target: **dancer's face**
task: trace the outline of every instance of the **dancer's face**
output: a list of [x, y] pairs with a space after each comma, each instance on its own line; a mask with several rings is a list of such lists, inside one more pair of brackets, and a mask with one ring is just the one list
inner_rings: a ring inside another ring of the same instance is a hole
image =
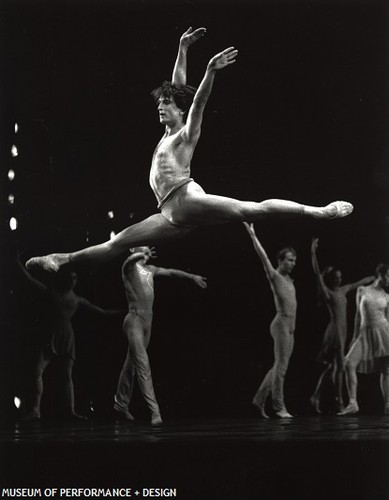
[[334, 288], [339, 287], [341, 285], [342, 281], [342, 275], [341, 271], [337, 270], [334, 274], [333, 282]]
[[173, 98], [171, 97], [167, 97], [161, 96], [158, 100], [158, 110], [160, 122], [165, 125], [171, 125], [182, 119], [184, 112], [179, 108], [178, 108]]
[[284, 259], [280, 262], [280, 270], [286, 274], [290, 274], [293, 270], [296, 264], [297, 259], [295, 254], [291, 252], [287, 252], [285, 255]]

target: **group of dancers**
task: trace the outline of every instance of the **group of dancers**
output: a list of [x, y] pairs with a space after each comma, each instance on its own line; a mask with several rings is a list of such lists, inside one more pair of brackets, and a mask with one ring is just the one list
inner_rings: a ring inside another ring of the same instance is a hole
[[[227, 48], [210, 59], [203, 78], [197, 89], [186, 84], [187, 60], [188, 48], [207, 33], [205, 28], [189, 29], [181, 36], [171, 82], [165, 82], [151, 93], [157, 104], [159, 121], [166, 129], [153, 154], [149, 180], [157, 200], [160, 212], [126, 228], [108, 241], [70, 253], [57, 253], [29, 259], [26, 263], [27, 274], [32, 275], [35, 269], [43, 269], [53, 277], [51, 289], [60, 317], [68, 333], [72, 313], [79, 305], [92, 304], [78, 298], [74, 292], [74, 275], [67, 285], [58, 285], [57, 278], [71, 276], [75, 266], [90, 262], [106, 262], [134, 249], [123, 265], [122, 276], [128, 302], [128, 310], [123, 324], [129, 345], [128, 353], [120, 378], [114, 401], [114, 411], [127, 420], [133, 419], [128, 407], [136, 374], [140, 389], [150, 409], [152, 424], [160, 424], [162, 419], [153, 388], [147, 350], [151, 330], [154, 277], [160, 275], [176, 276], [191, 279], [204, 289], [206, 285], [205, 278], [175, 270], [168, 270], [150, 265], [154, 245], [183, 237], [202, 225], [212, 225], [233, 222], [244, 223], [263, 264], [274, 295], [277, 313], [271, 325], [271, 331], [274, 342], [275, 363], [266, 376], [253, 401], [262, 417], [266, 418], [265, 403], [267, 396], [272, 393], [273, 407], [278, 417], [291, 418], [284, 403], [283, 388], [285, 375], [293, 348], [293, 336], [296, 312], [296, 300], [294, 286], [290, 274], [296, 262], [296, 252], [289, 247], [278, 255], [278, 266], [274, 269], [255, 233], [253, 223], [272, 216], [285, 217], [308, 217], [326, 220], [348, 216], [353, 210], [352, 203], [338, 200], [322, 207], [307, 205], [288, 200], [272, 199], [259, 202], [239, 200], [208, 194], [190, 176], [190, 165], [201, 131], [204, 110], [212, 89], [216, 73], [234, 63], [239, 53], [234, 47]], [[388, 268], [379, 268], [375, 282], [357, 293], [360, 298], [360, 333], [366, 331], [366, 321], [376, 320], [369, 334], [376, 342], [368, 353], [383, 362], [372, 364], [380, 369], [386, 410], [388, 406], [389, 329], [386, 316], [389, 295], [383, 290], [389, 279]], [[326, 338], [344, 336], [345, 311], [339, 314], [345, 295], [350, 288], [340, 286], [339, 279], [327, 284], [316, 266], [323, 294], [332, 316]], [[350, 390], [350, 404], [342, 411], [350, 413], [359, 410], [353, 392], [356, 387], [355, 371], [362, 361], [367, 363], [364, 335], [358, 333], [346, 364]], [[47, 353], [39, 365], [37, 391], [41, 393], [42, 372], [50, 358], [58, 352], [60, 342], [70, 359], [74, 360], [73, 351], [64, 340], [66, 334], [55, 333], [56, 340], [49, 343]], [[72, 362], [69, 362], [69, 413], [75, 417], [71, 370]], [[40, 418], [39, 403], [30, 412], [31, 418]], [[313, 398], [315, 407], [319, 408], [320, 384]], [[340, 359], [336, 366], [344, 366]]]

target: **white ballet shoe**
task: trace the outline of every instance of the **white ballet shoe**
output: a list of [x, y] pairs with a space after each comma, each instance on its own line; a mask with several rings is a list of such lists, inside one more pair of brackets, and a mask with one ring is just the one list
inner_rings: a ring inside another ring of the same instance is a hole
[[52, 257], [56, 254], [52, 255], [39, 257], [34, 257], [28, 260], [25, 265], [26, 269], [30, 270], [34, 268], [41, 268], [47, 271], [56, 272], [60, 269], [60, 265], [55, 258]]
[[349, 215], [353, 212], [354, 208], [352, 204], [348, 202], [342, 201], [336, 201], [327, 205], [324, 209], [324, 214], [325, 218], [331, 219], [336, 218], [341, 218], [345, 217]]

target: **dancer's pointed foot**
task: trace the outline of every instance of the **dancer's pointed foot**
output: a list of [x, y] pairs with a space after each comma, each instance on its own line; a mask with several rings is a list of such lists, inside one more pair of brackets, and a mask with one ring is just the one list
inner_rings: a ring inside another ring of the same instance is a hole
[[162, 420], [160, 413], [155, 412], [157, 413], [152, 413], [151, 420], [151, 425], [156, 425], [154, 426], [161, 425], [163, 423]]
[[25, 265], [28, 270], [36, 268], [41, 268], [47, 271], [53, 272], [57, 272], [61, 266], [67, 264], [70, 260], [68, 254], [50, 254], [50, 255], [39, 257], [34, 257], [28, 260]]
[[252, 403], [252, 404], [256, 409], [256, 411], [259, 417], [265, 419], [269, 419], [269, 417], [265, 411], [264, 407], [265, 406], [258, 403], [253, 400]]
[[319, 414], [321, 414], [322, 413], [320, 409], [320, 402], [319, 398], [312, 396], [311, 395], [310, 402], [315, 411]]
[[132, 421], [134, 421], [134, 418], [132, 414], [126, 409], [120, 406], [119, 404], [115, 403], [114, 406], [115, 417], [121, 420]]
[[341, 411], [336, 414], [342, 416], [347, 415], [351, 415], [355, 414], [359, 412], [359, 408], [357, 403], [355, 402], [351, 402], [353, 403], [349, 403], [348, 406]]
[[[319, 207], [311, 212], [311, 215], [316, 218], [323, 219], [327, 219], [342, 218], [347, 216], [352, 213], [354, 208], [352, 204], [348, 202], [344, 201], [335, 201], [323, 207]], [[310, 212], [308, 210], [308, 215]], [[307, 212], [307, 209], [304, 210]]]
[[280, 418], [293, 418], [293, 414], [292, 416], [286, 409], [283, 409], [275, 412], [276, 416]]

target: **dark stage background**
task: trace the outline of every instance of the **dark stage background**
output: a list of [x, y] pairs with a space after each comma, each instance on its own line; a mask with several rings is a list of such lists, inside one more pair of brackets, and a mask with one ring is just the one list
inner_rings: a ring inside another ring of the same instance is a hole
[[[373, 273], [377, 263], [388, 260], [387, 244], [388, 214], [388, 101], [387, 97], [388, 7], [385, 1], [323, 1], [194, 2], [100, 1], [1, 1], [1, 271], [2, 293], [1, 322], [1, 414], [13, 415], [13, 395], [23, 395], [29, 382], [29, 371], [46, 312], [37, 294], [26, 286], [15, 265], [16, 248], [23, 252], [23, 259], [55, 251], [70, 251], [106, 240], [111, 233], [156, 212], [156, 202], [147, 181], [151, 157], [162, 132], [149, 92], [171, 76], [180, 34], [189, 27], [206, 26], [208, 34], [189, 50], [188, 83], [198, 85], [210, 57], [232, 44], [240, 50], [236, 64], [218, 74], [205, 114], [202, 135], [192, 163], [192, 175], [208, 192], [256, 201], [277, 196], [319, 206], [338, 198], [354, 202], [355, 212], [344, 220], [322, 222], [307, 220], [269, 220], [256, 224], [257, 234], [272, 258], [282, 246], [293, 245], [299, 254], [295, 277], [299, 305], [295, 347], [286, 383], [286, 399], [291, 412], [301, 414], [309, 412], [308, 400], [321, 369], [315, 360], [328, 317], [325, 310], [319, 308], [310, 260], [310, 238], [320, 236], [319, 260], [322, 267], [330, 263], [342, 268], [345, 283]], [[250, 400], [273, 359], [269, 325], [274, 313], [271, 293], [260, 262], [242, 225], [201, 228], [184, 240], [158, 246], [158, 265], [183, 269], [209, 278], [206, 292], [185, 281], [162, 279], [156, 285], [154, 330], [149, 351], [157, 395], [165, 419], [189, 416], [237, 415], [249, 410]], [[97, 416], [109, 412], [125, 350], [120, 321], [102, 320], [80, 314], [74, 323], [77, 335], [77, 361], [74, 375], [78, 410], [86, 413], [92, 400]], [[106, 265], [79, 267], [78, 293], [106, 308], [125, 307], [119, 260]], [[375, 376], [360, 380], [361, 412], [380, 412], [382, 403]], [[47, 370], [43, 408], [46, 416], [55, 414], [59, 400], [55, 365]], [[139, 418], [146, 418], [145, 406], [136, 392], [133, 409]], [[18, 230], [11, 232], [7, 222], [12, 215], [19, 219]], [[351, 335], [355, 296], [350, 294], [349, 309]], [[11, 183], [6, 174], [11, 167], [17, 175]], [[11, 157], [11, 145], [16, 144], [20, 155]], [[7, 204], [8, 193], [15, 194], [15, 204]]]

